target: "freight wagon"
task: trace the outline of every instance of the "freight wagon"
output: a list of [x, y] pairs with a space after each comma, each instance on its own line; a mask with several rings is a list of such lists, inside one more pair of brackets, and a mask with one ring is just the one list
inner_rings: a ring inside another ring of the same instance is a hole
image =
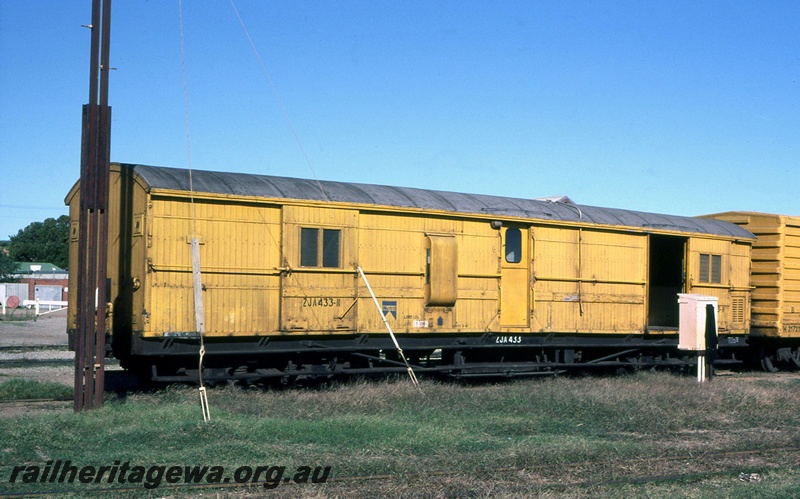
[[[386, 186], [121, 164], [112, 164], [110, 177], [108, 287], [106, 314], [109, 351], [126, 367], [153, 381], [197, 380], [200, 333], [206, 350], [202, 379], [257, 379], [405, 371], [384, 326], [383, 314], [416, 371], [455, 375], [530, 375], [577, 367], [688, 365], [695, 360], [677, 350], [678, 293], [697, 293], [718, 297], [719, 349], [732, 361], [750, 329], [750, 259], [754, 235], [744, 228], [723, 220], [671, 216], [547, 201]], [[71, 268], [76, 268], [80, 184], [75, 185], [66, 199], [71, 211]], [[76, 302], [70, 299], [68, 330], [74, 337]], [[374, 301], [357, 269], [362, 269], [376, 296]], [[199, 320], [194, 313], [197, 295], [204, 307]], [[201, 286], [194, 285], [194, 264], [199, 264]]]
[[782, 367], [800, 368], [800, 217], [750, 212], [728, 212], [706, 216], [715, 219], [728, 221], [743, 227], [757, 236], [752, 249], [751, 281], [753, 286], [750, 340], [765, 370], [773, 372]]

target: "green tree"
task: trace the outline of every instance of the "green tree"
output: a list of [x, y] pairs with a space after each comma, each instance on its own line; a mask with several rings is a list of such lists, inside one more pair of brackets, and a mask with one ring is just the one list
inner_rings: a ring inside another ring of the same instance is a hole
[[14, 282], [18, 279], [13, 275], [17, 267], [16, 263], [4, 250], [0, 249], [0, 282]]
[[42, 222], [34, 222], [22, 229], [14, 236], [10, 237], [9, 252], [11, 259], [19, 262], [42, 262], [51, 263], [62, 268], [67, 268], [69, 260], [69, 235], [70, 223], [68, 215], [63, 215], [56, 219], [50, 217]]

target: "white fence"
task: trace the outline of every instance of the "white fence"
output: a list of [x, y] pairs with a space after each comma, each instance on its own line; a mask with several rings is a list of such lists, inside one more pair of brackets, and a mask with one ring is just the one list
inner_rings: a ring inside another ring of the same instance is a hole
[[19, 297], [19, 303], [28, 309], [35, 308], [37, 315], [41, 315], [56, 311], [61, 310], [67, 307], [67, 301], [61, 301], [63, 286], [53, 285], [45, 285], [35, 286], [35, 300], [30, 300], [26, 299], [29, 295], [29, 283], [6, 283], [0, 285], [0, 303], [2, 306], [2, 315], [6, 314], [8, 299], [13, 296]]
[[[22, 302], [25, 307], [29, 308], [34, 307], [37, 315], [42, 315], [64, 309], [67, 307], [68, 302], [64, 301], [50, 300], [41, 300], [38, 299], [34, 300], [25, 300]], [[44, 312], [41, 311], [45, 306], [49, 309]]]

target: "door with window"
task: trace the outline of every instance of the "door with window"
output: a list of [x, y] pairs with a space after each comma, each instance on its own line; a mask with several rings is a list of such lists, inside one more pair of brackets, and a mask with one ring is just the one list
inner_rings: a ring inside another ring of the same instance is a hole
[[689, 238], [687, 272], [687, 292], [718, 297], [718, 326], [720, 332], [732, 329], [744, 329], [746, 325], [745, 311], [749, 289], [749, 260], [746, 252], [740, 252], [741, 245], [733, 244], [729, 241], [714, 239]]
[[353, 253], [357, 246], [356, 235], [357, 211], [327, 208], [283, 206], [283, 265], [281, 280], [281, 330], [288, 332], [332, 332], [353, 330], [356, 324], [355, 315], [356, 285], [352, 264], [355, 260]]
[[519, 226], [510, 226], [501, 228], [502, 246], [501, 259], [500, 300], [500, 319], [501, 327], [528, 327], [530, 314], [530, 267], [529, 228]]

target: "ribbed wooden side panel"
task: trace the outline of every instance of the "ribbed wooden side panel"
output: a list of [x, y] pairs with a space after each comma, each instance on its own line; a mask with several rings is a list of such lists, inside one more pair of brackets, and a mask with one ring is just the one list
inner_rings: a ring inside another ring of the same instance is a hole
[[732, 212], [708, 216], [735, 223], [755, 234], [757, 238], [752, 247], [751, 264], [751, 283], [755, 288], [752, 293], [751, 318], [751, 332], [755, 335], [774, 337], [800, 337], [800, 217], [750, 212]]
[[194, 235], [199, 239], [206, 331], [206, 336], [241, 336], [265, 334], [276, 330], [278, 318], [280, 247], [280, 208], [253, 204], [217, 202], [213, 200], [196, 199], [193, 204], [187, 198], [163, 198], [156, 195], [152, 197], [147, 230], [149, 267], [148, 280], [148, 305], [149, 325], [146, 329], [147, 335], [179, 334], [196, 331], [194, 319], [193, 285], [191, 275], [191, 239]]
[[731, 277], [730, 282], [732, 286], [730, 295], [731, 305], [729, 316], [730, 322], [726, 325], [731, 331], [742, 332], [749, 332], [751, 325], [751, 308], [752, 282], [751, 278], [752, 266], [751, 262], [752, 254], [752, 247], [750, 243], [732, 242], [730, 248], [730, 267]]
[[785, 229], [785, 246], [783, 276], [784, 294], [783, 309], [782, 334], [793, 337], [800, 337], [800, 217], [784, 217]]
[[[731, 329], [732, 323], [732, 288], [738, 288], [745, 292], [748, 283], [746, 267], [741, 267], [742, 262], [739, 255], [732, 254], [733, 244], [729, 241], [697, 237], [689, 240], [687, 264], [687, 292], [718, 297], [718, 315], [717, 320], [720, 331], [727, 331]], [[710, 266], [711, 258], [720, 258], [720, 264], [718, 279], [711, 276], [717, 276], [717, 271], [712, 272]], [[708, 271], [703, 269], [708, 262]]]
[[[67, 196], [66, 201], [69, 206], [70, 226], [69, 259], [69, 269], [78, 269], [79, 224], [80, 209], [79, 200], [80, 196], [77, 184]], [[70, 272], [68, 279], [68, 287], [70, 291], [68, 298], [67, 325], [67, 330], [74, 330], [77, 326], [77, 295], [79, 294], [74, 291], [78, 289], [77, 282], [77, 272]]]
[[748, 217], [746, 223], [741, 224], [757, 236], [757, 241], [753, 244], [752, 259], [752, 284], [755, 288], [752, 294], [752, 325], [754, 334], [768, 336], [778, 336], [782, 309], [782, 266], [784, 239], [783, 228], [778, 216], [755, 214]]
[[[386, 307], [387, 319], [392, 328], [399, 332], [413, 329], [414, 322], [423, 320], [424, 281], [425, 261], [423, 221], [416, 217], [397, 216], [389, 214], [371, 214], [361, 213], [359, 220], [359, 229], [360, 233], [358, 255], [359, 264], [367, 276], [379, 302]], [[359, 307], [358, 330], [366, 332], [380, 332], [386, 330], [363, 282], [359, 282]], [[447, 229], [453, 231], [453, 224], [450, 220]], [[440, 223], [439, 230], [443, 229]]]
[[[283, 260], [288, 266], [281, 277], [280, 314], [280, 332], [303, 334], [310, 332], [349, 332], [354, 330], [358, 308], [354, 305], [355, 297], [357, 255], [359, 235], [358, 228], [358, 211], [327, 206], [306, 206], [284, 205], [282, 209], [283, 231]], [[331, 229], [340, 231], [339, 248], [339, 267], [333, 268], [316, 267], [310, 268], [301, 266], [301, 233], [304, 228], [320, 230]]]
[[[380, 303], [386, 303], [391, 313], [387, 317], [391, 326], [398, 331], [417, 332], [423, 333], [461, 330], [482, 331], [489, 329], [492, 321], [497, 317], [499, 236], [488, 224], [436, 217], [415, 217], [384, 213], [361, 213], [359, 220], [359, 264], [365, 272]], [[453, 307], [425, 307], [426, 239], [428, 235], [451, 235], [455, 237], [458, 254], [458, 282], [457, 299]], [[359, 331], [382, 331], [384, 327], [363, 283], [359, 282]]]
[[606, 332], [643, 331], [645, 326], [647, 258], [647, 239], [645, 235], [617, 233], [587, 229], [550, 227], [534, 227], [534, 287], [535, 293], [534, 328], [539, 330]]
[[[145, 216], [147, 208], [147, 195], [143, 186], [136, 182], [132, 173], [127, 170], [120, 170], [119, 166], [113, 164], [109, 175], [108, 222], [108, 246], [107, 275], [108, 281], [106, 301], [112, 305], [108, 308], [107, 319], [107, 330], [109, 334], [128, 333], [141, 330], [146, 327], [147, 312], [144, 303], [145, 291], [141, 288], [147, 273], [146, 259]], [[70, 268], [77, 268], [78, 256], [79, 213], [80, 184], [76, 184], [67, 196], [70, 212]], [[75, 328], [77, 293], [70, 293], [68, 308], [68, 328]], [[70, 272], [69, 287], [77, 290], [77, 272]]]

